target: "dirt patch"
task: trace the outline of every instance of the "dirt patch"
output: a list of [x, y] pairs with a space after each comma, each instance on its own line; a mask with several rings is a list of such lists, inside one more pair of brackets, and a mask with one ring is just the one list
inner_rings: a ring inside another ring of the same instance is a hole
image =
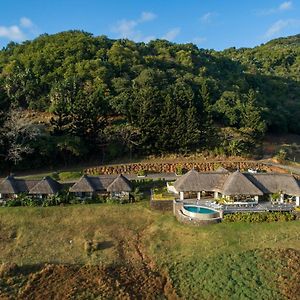
[[[112, 265], [107, 267], [101, 266], [54, 265], [54, 264], [45, 265], [38, 271], [23, 277], [24, 284], [20, 289], [16, 286], [13, 290], [13, 285], [16, 279], [9, 277], [1, 278], [1, 281], [6, 281], [6, 285], [11, 287], [8, 289], [3, 289], [0, 295], [0, 299], [93, 299], [97, 298], [102, 299], [176, 299], [176, 294], [173, 290], [172, 286], [168, 277], [153, 270], [146, 265], [132, 265], [127, 263], [123, 265]], [[21, 273], [23, 268], [20, 268]]]
[[96, 297], [103, 299], [152, 299], [164, 297], [164, 288], [165, 282], [162, 276], [153, 272], [148, 272], [144, 269], [140, 269], [129, 265], [104, 267], [96, 266], [86, 266], [46, 265], [41, 271], [31, 275], [25, 286], [18, 295], [18, 299], [92, 299]]
[[47, 264], [32, 272], [26, 272], [26, 267], [19, 268], [19, 277], [12, 277], [9, 272], [4, 272], [2, 278], [0, 278], [0, 287], [2, 286], [0, 294], [1, 299], [72, 299], [174, 299], [178, 298], [169, 278], [167, 274], [157, 269], [155, 263], [146, 255], [142, 245], [143, 232], [125, 231], [120, 230], [111, 233], [114, 240], [118, 241], [115, 245], [118, 258], [114, 264], [97, 266], [91, 265], [91, 266]]

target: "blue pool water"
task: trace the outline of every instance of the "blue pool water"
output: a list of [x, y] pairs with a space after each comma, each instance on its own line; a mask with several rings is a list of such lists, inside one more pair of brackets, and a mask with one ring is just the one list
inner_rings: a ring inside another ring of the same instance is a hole
[[185, 209], [190, 212], [204, 214], [210, 214], [215, 213], [215, 211], [207, 208], [196, 206], [184, 206]]

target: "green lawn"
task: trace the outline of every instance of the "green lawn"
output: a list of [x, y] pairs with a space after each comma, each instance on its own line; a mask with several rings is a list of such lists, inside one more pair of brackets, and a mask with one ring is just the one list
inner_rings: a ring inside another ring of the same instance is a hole
[[82, 175], [83, 174], [81, 170], [77, 170], [79, 171], [70, 171], [56, 172], [52, 172], [42, 173], [34, 175], [23, 176], [19, 177], [25, 179], [30, 180], [39, 180], [47, 176], [54, 178], [55, 180], [66, 181], [70, 181], [79, 179]]
[[[231, 293], [237, 295], [231, 299], [254, 299], [248, 295], [261, 295], [261, 299], [280, 299], [279, 288], [276, 279], [284, 262], [277, 260], [271, 254], [269, 259], [265, 259], [264, 249], [269, 248], [274, 250], [291, 248], [300, 251], [300, 222], [251, 224], [241, 223], [220, 224], [203, 227], [195, 227], [183, 225], [177, 222], [171, 213], [164, 213], [152, 211], [148, 208], [148, 201], [134, 204], [118, 205], [103, 204], [37, 208], [26, 207], [6, 208], [0, 208], [0, 262], [13, 262], [19, 265], [32, 265], [49, 262], [57, 263], [105, 265], [122, 264], [127, 256], [131, 256], [136, 250], [133, 246], [139, 240], [140, 246], [145, 256], [155, 263], [160, 270], [168, 273], [178, 294], [184, 298], [197, 299], [217, 299], [219, 294], [226, 299]], [[108, 246], [88, 254], [87, 247], [87, 240]], [[124, 253], [120, 256], [120, 244]], [[259, 290], [263, 288], [264, 294]], [[232, 285], [235, 281], [239, 282]]]

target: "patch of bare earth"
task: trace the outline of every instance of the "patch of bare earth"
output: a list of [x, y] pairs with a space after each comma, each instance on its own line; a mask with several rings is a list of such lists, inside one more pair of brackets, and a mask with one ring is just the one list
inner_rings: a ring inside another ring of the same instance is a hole
[[125, 232], [119, 231], [112, 234], [118, 242], [117, 247], [118, 258], [115, 264], [106, 266], [99, 266], [87, 265], [83, 266], [75, 265], [61, 265], [49, 264], [45, 265], [35, 272], [31, 273], [27, 276], [26, 281], [14, 294], [12, 298], [8, 298], [13, 294], [9, 292], [0, 293], [1, 299], [68, 299], [171, 299], [178, 299], [168, 276], [156, 268], [155, 263], [146, 256], [141, 244], [141, 233], [137, 234], [125, 234]]

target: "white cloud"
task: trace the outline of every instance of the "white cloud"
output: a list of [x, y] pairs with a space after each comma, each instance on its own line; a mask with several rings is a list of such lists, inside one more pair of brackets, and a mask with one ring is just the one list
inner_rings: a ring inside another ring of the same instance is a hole
[[32, 21], [28, 18], [26, 17], [22, 17], [20, 20], [20, 26], [26, 28], [32, 28], [34, 25]]
[[120, 35], [119, 36], [119, 37], [126, 38], [128, 38], [132, 36], [134, 32], [134, 28], [136, 27], [138, 23], [136, 21], [132, 20], [127, 20], [123, 19], [125, 20], [118, 21], [116, 26], [113, 27], [113, 31]]
[[215, 14], [212, 12], [208, 12], [206, 13], [203, 15], [202, 15], [200, 19], [202, 23], [210, 23], [212, 19], [212, 18]]
[[154, 20], [157, 16], [154, 13], [150, 12], [142, 12], [139, 18], [135, 20], [128, 20], [124, 19], [117, 22], [117, 23], [114, 27], [113, 25], [112, 31], [118, 34], [118, 37], [123, 38], [129, 38], [135, 40], [143, 40], [143, 36], [141, 32], [140, 31], [136, 29], [138, 25], [147, 22]]
[[173, 40], [180, 34], [181, 30], [178, 26], [177, 28], [174, 28], [167, 32], [162, 38], [163, 39], [167, 39], [165, 40], [171, 41]]
[[266, 37], [264, 38], [270, 38], [281, 33], [284, 29], [291, 28], [300, 28], [300, 19], [288, 19], [286, 20], [279, 20], [271, 25], [266, 32], [264, 36]]
[[293, 2], [291, 1], [283, 1], [278, 7], [264, 10], [259, 11], [258, 14], [259, 15], [263, 16], [287, 11], [287, 10], [291, 10], [293, 6]]
[[30, 36], [34, 36], [40, 33], [39, 32], [39, 31], [35, 24], [32, 21], [32, 20], [27, 17], [21, 17], [18, 24], [10, 26], [0, 26], [0, 38], [4, 38], [8, 40], [13, 41], [20, 42], [25, 40], [28, 38], [28, 34]]
[[147, 22], [150, 21], [154, 20], [157, 16], [154, 13], [150, 12], [142, 12], [141, 17], [140, 15], [139, 23]]
[[289, 10], [291, 9], [293, 4], [292, 1], [286, 1], [281, 4], [280, 5], [278, 8], [278, 10], [282, 11]]
[[10, 26], [0, 26], [0, 37], [8, 39], [14, 41], [21, 41], [25, 39], [26, 37], [25, 35], [19, 27], [20, 26], [14, 25]]

